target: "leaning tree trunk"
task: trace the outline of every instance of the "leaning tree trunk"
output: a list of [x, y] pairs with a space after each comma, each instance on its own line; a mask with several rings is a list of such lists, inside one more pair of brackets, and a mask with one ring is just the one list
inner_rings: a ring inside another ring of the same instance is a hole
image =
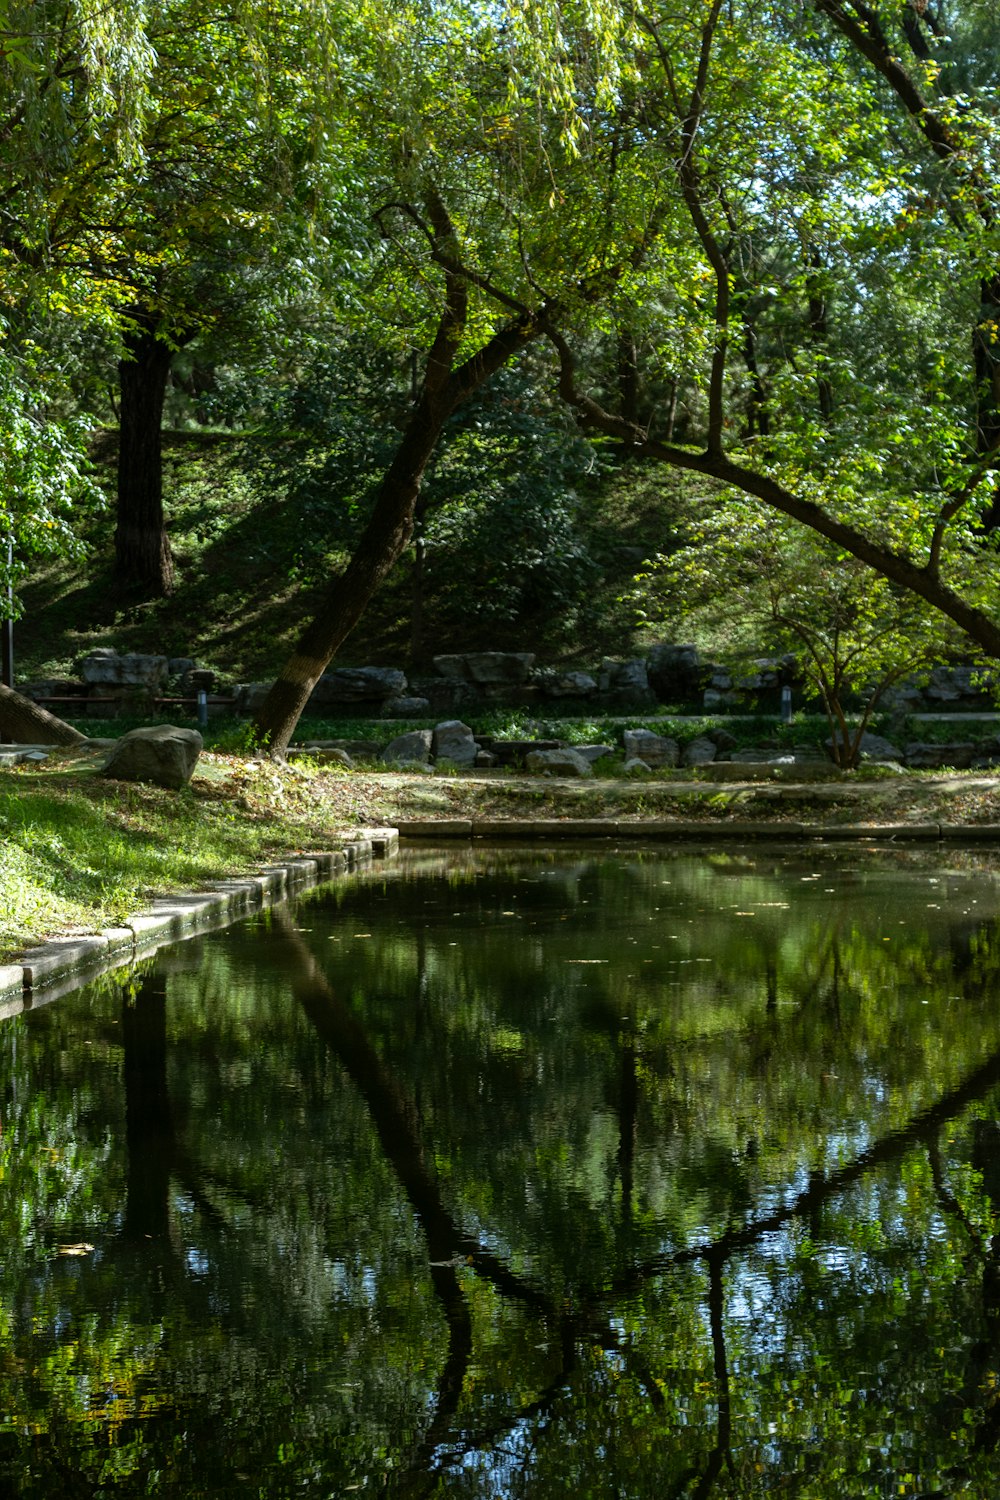
[[45, 710], [29, 698], [24, 697], [5, 685], [0, 684], [0, 729], [13, 743], [48, 745], [72, 745], [82, 742], [86, 737], [71, 726]]
[[347, 568], [333, 580], [316, 614], [275, 682], [256, 717], [253, 730], [258, 743], [279, 758], [284, 753], [316, 683], [409, 542], [422, 477], [454, 403], [435, 399], [423, 392], [391, 464], [380, 486], [374, 510]]
[[540, 324], [528, 315], [516, 318], [494, 333], [486, 345], [454, 370], [449, 362], [464, 332], [464, 292], [456, 290], [451, 277], [449, 303], [428, 356], [425, 380], [391, 463], [379, 487], [373, 512], [347, 568], [333, 581], [295, 651], [272, 686], [252, 726], [258, 744], [276, 758], [283, 756], [314, 686], [409, 542], [424, 472], [451, 414], [540, 333]]
[[127, 587], [155, 597], [171, 593], [173, 586], [173, 565], [164, 522], [162, 488], [162, 414], [173, 349], [156, 334], [156, 324], [152, 318], [140, 320], [124, 335], [124, 354], [119, 363], [120, 427], [117, 486], [117, 523], [115, 535], [116, 577]]

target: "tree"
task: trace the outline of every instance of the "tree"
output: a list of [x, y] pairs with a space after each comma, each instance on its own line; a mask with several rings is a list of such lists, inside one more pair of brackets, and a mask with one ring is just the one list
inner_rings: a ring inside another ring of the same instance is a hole
[[[996, 127], [988, 101], [996, 86], [995, 66], [981, 60], [995, 58], [999, 34], [996, 13], [974, 3], [953, 5], [950, 16], [924, 3], [912, 3], [886, 15], [860, 0], [814, 0], [815, 8], [885, 84], [944, 172], [931, 186], [938, 209], [948, 212], [962, 233], [968, 235], [971, 261], [979, 270], [979, 302], [970, 338], [976, 414], [975, 451], [992, 469], [1000, 448], [1000, 361], [996, 332], [1000, 324], [1000, 276], [994, 253], [983, 261], [978, 250], [982, 230], [994, 231], [997, 214], [997, 184], [993, 145]], [[995, 492], [984, 520], [991, 529], [1000, 524], [1000, 493]]]
[[[368, 293], [374, 319], [408, 324], [410, 341], [422, 368], [399, 442], [377, 490], [369, 521], [345, 570], [337, 577], [255, 718], [254, 733], [275, 755], [283, 753], [312, 688], [409, 541], [425, 471], [451, 417], [499, 371], [542, 334], [550, 321], [605, 297], [641, 257], [658, 224], [659, 204], [648, 210], [636, 194], [645, 164], [638, 138], [626, 150], [608, 109], [607, 79], [591, 70], [585, 84], [594, 110], [586, 141], [558, 108], [540, 110], [531, 55], [523, 79], [514, 70], [519, 61], [502, 26], [495, 29], [478, 13], [429, 1], [380, 13], [378, 28], [356, 70], [364, 81], [356, 111], [372, 168], [364, 185], [367, 214], [383, 240]], [[582, 29], [578, 34], [580, 56], [593, 66]]]
[[[592, 447], [572, 431], [563, 408], [537, 410], [544, 389], [538, 371], [506, 368], [448, 421], [416, 502], [409, 554], [392, 579], [392, 603], [408, 618], [410, 665], [424, 665], [432, 641], [438, 649], [468, 649], [486, 636], [500, 645], [516, 630], [574, 633], [597, 571], [582, 529], [583, 504], [577, 490], [598, 469]], [[411, 397], [412, 369], [389, 350], [332, 329], [296, 381], [281, 387], [264, 419], [273, 436], [262, 450], [255, 445], [249, 478], [264, 504], [284, 504], [300, 521], [292, 556], [275, 561], [307, 584], [323, 583], [356, 543], [370, 515], [371, 496], [395, 446]]]
[[[692, 522], [686, 544], [669, 556], [654, 559], [652, 571], [643, 578], [639, 595], [647, 618], [683, 622], [690, 631], [694, 615], [724, 628], [731, 649], [749, 654], [765, 643], [794, 656], [803, 680], [820, 701], [828, 719], [833, 760], [844, 769], [857, 766], [867, 725], [886, 692], [896, 683], [931, 666], [956, 647], [958, 634], [941, 615], [812, 532], [787, 522], [753, 501], [733, 499], [712, 507]], [[861, 710], [852, 724], [847, 713], [853, 700]]]
[[143, 128], [141, 169], [126, 181], [118, 174], [94, 184], [77, 227], [90, 275], [117, 288], [122, 352], [118, 363], [120, 436], [117, 481], [116, 572], [121, 583], [154, 594], [172, 591], [173, 569], [163, 513], [161, 436], [164, 396], [175, 353], [207, 332], [233, 341], [246, 334], [256, 308], [288, 297], [286, 263], [295, 257], [302, 280], [306, 270], [299, 255], [308, 220], [307, 170], [310, 123], [294, 105], [310, 55], [304, 37], [308, 6], [270, 6], [266, 32], [261, 33], [257, 9], [225, 4], [206, 6], [202, 0], [174, 0], [152, 14], [148, 36], [157, 56]]
[[[42, 350], [23, 337], [17, 353], [3, 340], [10, 328], [0, 320], [0, 588], [0, 616], [16, 618], [20, 612], [18, 587], [36, 558], [70, 554], [78, 549], [73, 527], [74, 507], [99, 504], [99, 495], [89, 475], [85, 444], [86, 424], [61, 417], [58, 404], [62, 392], [59, 374], [44, 358]], [[0, 722], [6, 735], [25, 742], [67, 744], [83, 739], [75, 730], [5, 686], [0, 686]]]
[[[700, 336], [704, 443], [698, 450], [660, 439], [581, 388], [581, 360], [567, 331], [551, 320], [547, 332], [559, 359], [561, 392], [587, 426], [621, 441], [629, 453], [736, 488], [811, 529], [949, 617], [990, 657], [1000, 656], [995, 548], [982, 538], [982, 518], [991, 504], [994, 451], [984, 442], [973, 380], [955, 380], [948, 342], [913, 364], [901, 359], [903, 332], [895, 329], [888, 356], [876, 342], [864, 289], [882, 257], [892, 260], [897, 292], [919, 289], [936, 322], [942, 295], [952, 305], [950, 341], [980, 298], [982, 273], [992, 253], [992, 182], [974, 164], [993, 150], [994, 122], [974, 111], [950, 145], [939, 142], [951, 170], [939, 197], [928, 199], [923, 168], [896, 140], [895, 119], [850, 59], [832, 60], [758, 12], [714, 4], [696, 14], [637, 18], [638, 33], [622, 42], [639, 61], [632, 106], [656, 136], [688, 220], [680, 241], [659, 240], [646, 262], [648, 281], [635, 298], [654, 340], [671, 336], [660, 310], [670, 298]], [[767, 382], [739, 350], [769, 321], [783, 357]], [[761, 417], [737, 437], [748, 388]], [[920, 274], [928, 263], [947, 267], [948, 286]], [[796, 303], [807, 311], [796, 333], [788, 315]], [[932, 111], [923, 110], [922, 129], [933, 132]]]
[[89, 0], [49, 0], [41, 7], [11, 6], [8, 15], [9, 56], [22, 61], [9, 80], [15, 101], [0, 146], [15, 162], [4, 208], [3, 242], [17, 263], [45, 281], [36, 297], [53, 288], [76, 317], [98, 317], [119, 337], [119, 447], [115, 549], [118, 581], [155, 594], [171, 591], [173, 566], [163, 518], [160, 434], [165, 389], [174, 354], [200, 333], [223, 326], [231, 339], [247, 328], [252, 306], [287, 293], [287, 260], [300, 253], [317, 184], [308, 170], [314, 121], [296, 107], [305, 76], [320, 61], [311, 5], [294, 3], [261, 7], [192, 0], [168, 0], [139, 21], [123, 6], [97, 7]]

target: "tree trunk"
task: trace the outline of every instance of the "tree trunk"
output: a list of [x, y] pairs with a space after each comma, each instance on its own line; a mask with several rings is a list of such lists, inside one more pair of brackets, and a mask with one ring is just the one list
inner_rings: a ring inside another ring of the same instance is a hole
[[411, 605], [409, 657], [412, 666], [419, 666], [422, 662], [425, 646], [426, 547], [421, 519], [418, 510], [414, 538], [414, 556], [411, 577]]
[[[996, 328], [1000, 325], [1000, 272], [981, 281], [981, 298], [980, 319], [973, 333], [973, 352], [977, 399], [977, 452], [981, 455], [996, 454], [1000, 446], [1000, 351], [994, 341]], [[989, 508], [983, 513], [982, 524], [986, 530], [992, 532], [1000, 528], [1000, 486], [995, 486]]]
[[13, 743], [47, 745], [71, 745], [83, 742], [86, 737], [71, 726], [45, 710], [33, 701], [0, 684], [0, 729]]
[[379, 487], [374, 510], [348, 566], [334, 580], [259, 711], [252, 727], [258, 744], [276, 758], [283, 756], [314, 686], [409, 542], [424, 473], [450, 415], [539, 334], [539, 326], [532, 318], [517, 318], [496, 332], [485, 346], [453, 371], [445, 362], [459, 343], [464, 319], [447, 312], [428, 356], [425, 379], [393, 459]]
[[332, 582], [315, 617], [302, 635], [295, 650], [276, 679], [254, 722], [255, 739], [275, 756], [283, 754], [318, 679], [406, 547], [412, 531], [414, 511], [424, 471], [451, 410], [450, 404], [434, 401], [423, 392], [379, 490], [375, 508], [348, 566]]
[[631, 423], [639, 423], [639, 387], [638, 350], [633, 332], [629, 327], [619, 331], [617, 343], [617, 375], [619, 406], [619, 411], [623, 419]]
[[747, 316], [744, 320], [744, 359], [750, 381], [750, 389], [746, 406], [746, 419], [745, 438], [750, 439], [758, 435], [765, 437], [769, 435], [769, 415], [765, 388], [757, 360], [757, 338], [755, 326]]
[[119, 361], [120, 429], [117, 484], [117, 523], [115, 535], [115, 570], [118, 581], [148, 597], [168, 595], [173, 589], [173, 564], [164, 523], [162, 489], [162, 420], [165, 392], [174, 351], [157, 335], [155, 318], [140, 316], [124, 337], [124, 357]]

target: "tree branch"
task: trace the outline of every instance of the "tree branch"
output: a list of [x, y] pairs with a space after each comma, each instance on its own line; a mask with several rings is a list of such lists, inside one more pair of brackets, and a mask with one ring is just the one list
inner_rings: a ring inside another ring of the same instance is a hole
[[562, 399], [579, 413], [585, 425], [623, 441], [636, 456], [645, 457], [677, 469], [697, 473], [751, 495], [830, 540], [887, 578], [913, 592], [956, 623], [990, 657], [1000, 659], [1000, 625], [945, 584], [925, 566], [918, 566], [909, 556], [876, 542], [853, 526], [834, 517], [818, 505], [795, 494], [774, 478], [729, 459], [722, 451], [696, 452], [652, 439], [643, 428], [605, 410], [595, 399], [576, 389], [575, 360], [565, 338], [548, 323], [543, 330], [560, 357], [559, 392]]

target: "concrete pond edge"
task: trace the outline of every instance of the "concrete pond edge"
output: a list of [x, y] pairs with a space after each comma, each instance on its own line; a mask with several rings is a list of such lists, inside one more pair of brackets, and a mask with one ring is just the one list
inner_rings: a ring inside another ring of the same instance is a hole
[[303, 853], [245, 876], [229, 878], [201, 891], [158, 898], [146, 909], [121, 924], [95, 933], [55, 938], [25, 952], [16, 963], [0, 965], [0, 1020], [54, 1000], [109, 971], [124, 969], [155, 953], [157, 949], [195, 935], [219, 929], [312, 887], [364, 868], [375, 859], [387, 858], [398, 851], [399, 831], [389, 827], [364, 829], [332, 850]]

